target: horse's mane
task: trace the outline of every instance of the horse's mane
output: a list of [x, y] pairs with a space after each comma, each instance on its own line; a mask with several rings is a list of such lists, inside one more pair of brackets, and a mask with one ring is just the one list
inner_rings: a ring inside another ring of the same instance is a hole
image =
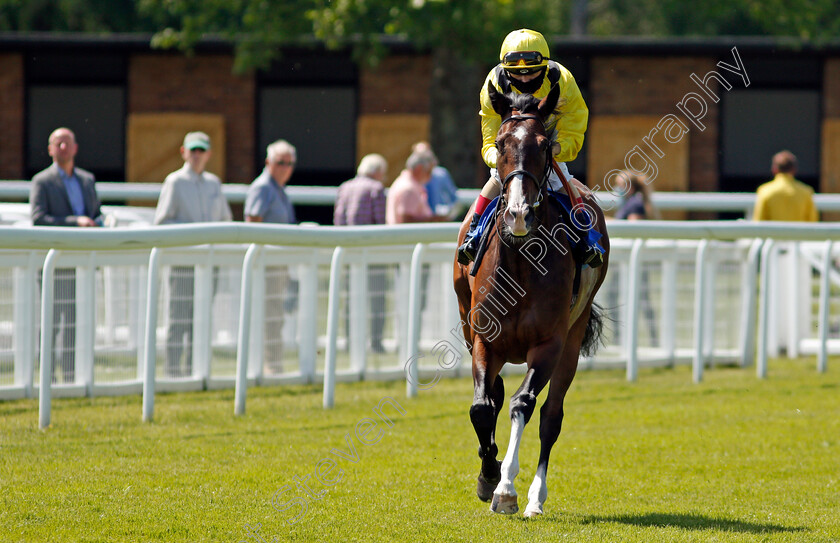
[[529, 94], [519, 94], [511, 92], [507, 96], [512, 110], [518, 110], [520, 114], [536, 114], [539, 106], [540, 100]]

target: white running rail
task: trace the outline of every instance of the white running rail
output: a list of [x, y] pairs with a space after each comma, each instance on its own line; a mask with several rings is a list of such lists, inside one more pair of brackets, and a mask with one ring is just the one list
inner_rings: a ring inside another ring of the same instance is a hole
[[[0, 228], [0, 399], [40, 396], [41, 426], [50, 424], [50, 396], [144, 393], [143, 419], [153, 419], [155, 392], [237, 386], [235, 413], [243, 414], [248, 385], [325, 381], [324, 406], [333, 406], [334, 383], [343, 380], [405, 378], [404, 365], [410, 359], [419, 360], [406, 392], [415, 394], [417, 384], [446, 375], [467, 375], [469, 362], [459, 339], [457, 305], [451, 285], [457, 223], [375, 227], [308, 227], [236, 223], [214, 223], [127, 229]], [[694, 381], [702, 380], [703, 368], [713, 363], [755, 364], [758, 377], [767, 376], [767, 359], [781, 353], [818, 355], [818, 371], [825, 371], [829, 352], [840, 352], [837, 272], [833, 271], [840, 225], [816, 224], [730, 222], [610, 221], [611, 271], [597, 300], [617, 322], [608, 325], [605, 348], [581, 367], [626, 367], [628, 379], [637, 379], [639, 366], [691, 363]], [[182, 268], [190, 271], [192, 342], [167, 340], [167, 329], [177, 321], [170, 310], [181, 294], [172, 280]], [[56, 269], [75, 268], [75, 323], [48, 318], [60, 291], [41, 287], [40, 269], [48, 286]], [[75, 375], [66, 383], [52, 360], [66, 334], [75, 332]], [[173, 348], [189, 352], [186, 372], [178, 373], [156, 359]], [[383, 355], [367, 344], [375, 316], [384, 321]], [[430, 359], [445, 350], [450, 357], [446, 364]], [[272, 348], [281, 354], [271, 361]]]

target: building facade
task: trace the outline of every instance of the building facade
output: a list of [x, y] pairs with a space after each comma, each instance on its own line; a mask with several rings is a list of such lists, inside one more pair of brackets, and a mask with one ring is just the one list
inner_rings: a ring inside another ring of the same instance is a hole
[[[148, 36], [97, 37], [0, 34], [0, 179], [28, 179], [49, 163], [45, 141], [53, 128], [66, 125], [76, 132], [80, 145], [78, 163], [96, 174], [99, 180], [158, 182], [181, 162], [176, 151], [186, 130], [205, 129], [214, 140], [214, 156], [209, 168], [229, 183], [249, 183], [260, 171], [267, 143], [283, 137], [298, 146], [298, 166], [292, 182], [305, 185], [336, 185], [352, 176], [359, 157], [375, 151], [389, 158], [391, 180], [396, 177], [413, 141], [430, 138], [435, 117], [430, 83], [434, 66], [431, 54], [401, 44], [375, 70], [352, 63], [349, 53], [291, 49], [268, 71], [235, 75], [231, 48], [225, 43], [203, 43], [192, 56], [150, 49]], [[569, 168], [590, 186], [609, 189], [610, 172], [627, 166], [648, 172], [658, 190], [703, 191], [751, 191], [770, 176], [770, 156], [781, 148], [791, 149], [800, 159], [799, 177], [820, 192], [840, 192], [840, 44], [823, 45], [758, 38], [705, 39], [563, 39], [552, 42], [553, 55], [573, 72], [591, 111], [584, 150]], [[475, 149], [474, 175], [458, 176], [457, 184], [476, 187], [487, 173]], [[474, 126], [465, 129], [478, 131], [478, 82], [469, 82], [466, 92], [475, 93]], [[433, 140], [444, 164], [447, 150]]]

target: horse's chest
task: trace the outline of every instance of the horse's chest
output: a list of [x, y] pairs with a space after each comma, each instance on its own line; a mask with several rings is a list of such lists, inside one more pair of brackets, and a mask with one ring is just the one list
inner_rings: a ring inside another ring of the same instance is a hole
[[549, 282], [543, 285], [532, 286], [528, 290], [511, 288], [485, 289], [484, 296], [477, 300], [473, 307], [475, 316], [480, 316], [481, 324], [476, 331], [492, 344], [507, 346], [508, 349], [519, 350], [519, 346], [529, 346], [547, 339], [558, 333], [565, 332], [569, 311], [569, 301], [568, 289], [563, 288], [558, 282]]

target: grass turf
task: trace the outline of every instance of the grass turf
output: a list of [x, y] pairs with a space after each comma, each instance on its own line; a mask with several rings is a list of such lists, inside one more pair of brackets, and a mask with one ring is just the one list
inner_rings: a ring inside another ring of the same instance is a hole
[[[687, 541], [840, 541], [840, 360], [833, 359], [826, 375], [816, 374], [813, 360], [772, 362], [768, 380], [757, 380], [753, 369], [717, 368], [707, 371], [703, 384], [691, 384], [690, 368], [643, 370], [637, 383], [625, 383], [622, 371], [580, 372], [567, 397], [564, 427], [551, 459], [545, 515], [535, 520], [495, 515], [474, 496], [478, 469], [477, 442], [467, 414], [473, 391], [470, 380], [443, 380], [411, 401], [405, 398], [404, 382], [339, 384], [335, 410], [322, 411], [320, 389], [311, 385], [249, 389], [246, 417], [233, 418], [233, 390], [158, 395], [154, 424], [141, 423], [141, 397], [53, 400], [52, 428], [37, 430], [37, 400], [0, 402], [0, 541], [168, 541], [509, 541], [664, 542]], [[538, 461], [538, 416], [537, 412], [525, 432], [517, 485], [521, 510]], [[385, 429], [378, 442], [365, 446], [354, 433], [358, 423], [368, 417], [380, 422], [366, 437]], [[394, 425], [389, 428], [372, 410], [385, 397], [395, 398], [406, 414], [383, 404]], [[502, 455], [507, 445], [510, 425], [504, 407], [497, 434]], [[520, 377], [506, 377], [507, 397], [519, 385]], [[272, 508], [272, 494], [286, 487], [276, 504], [289, 506], [283, 511]], [[295, 478], [304, 480], [318, 500], [295, 486]], [[333, 459], [320, 464], [321, 478], [335, 483], [324, 487], [313, 474], [323, 459]], [[296, 498], [307, 503], [305, 510], [288, 502]]]

